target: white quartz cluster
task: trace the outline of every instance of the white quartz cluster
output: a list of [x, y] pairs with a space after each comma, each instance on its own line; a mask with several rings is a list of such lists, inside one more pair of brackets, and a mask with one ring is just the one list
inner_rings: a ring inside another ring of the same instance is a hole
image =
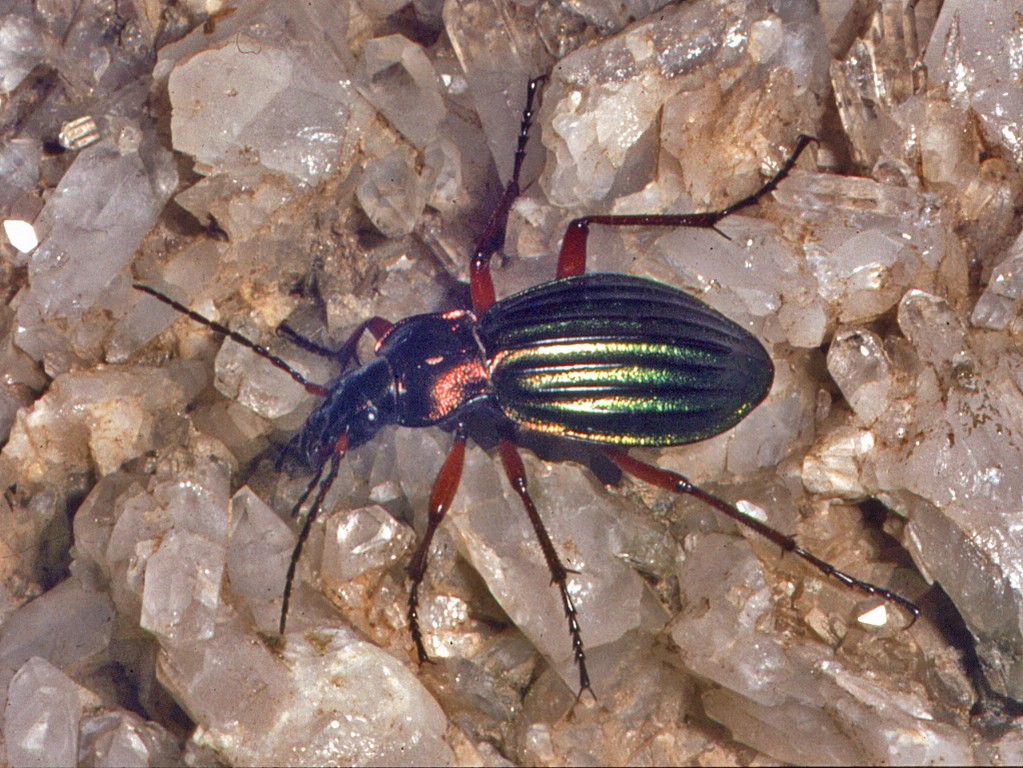
[[[1006, 2], [748, 0], [513, 2], [506, 0], [260, 0], [224, 5], [196, 0], [63, 4], [11, 0], [0, 17], [0, 220], [40, 238], [36, 247], [0, 242], [0, 759], [10, 765], [614, 764], [759, 763], [1020, 764], [1023, 753], [1015, 702], [1023, 701], [1023, 344], [1023, 127], [1020, 14]], [[623, 478], [598, 453], [542, 444], [524, 452], [530, 492], [568, 569], [594, 691], [579, 694], [567, 622], [530, 523], [492, 450], [470, 446], [459, 493], [435, 538], [418, 611], [431, 664], [418, 665], [408, 632], [406, 563], [425, 529], [431, 486], [452, 441], [443, 430], [389, 429], [345, 458], [298, 567], [286, 634], [278, 636], [281, 595], [298, 526], [288, 515], [310, 480], [293, 457], [277, 458], [319, 400], [279, 369], [131, 288], [143, 281], [280, 354], [312, 382], [329, 383], [337, 366], [274, 335], [281, 322], [331, 348], [373, 314], [391, 319], [463, 305], [470, 253], [510, 176], [528, 78], [545, 74], [504, 251], [492, 266], [499, 296], [551, 278], [565, 223], [585, 213], [679, 213], [723, 207], [751, 193], [785, 161], [801, 133], [818, 137], [774, 195], [707, 230], [592, 228], [589, 268], [648, 276], [690, 291], [764, 340], [777, 367], [771, 396], [733, 431], [696, 445], [641, 453], [643, 458], [683, 474], [847, 572], [905, 595], [924, 610], [912, 627], [905, 610], [836, 583], [701, 505]]]

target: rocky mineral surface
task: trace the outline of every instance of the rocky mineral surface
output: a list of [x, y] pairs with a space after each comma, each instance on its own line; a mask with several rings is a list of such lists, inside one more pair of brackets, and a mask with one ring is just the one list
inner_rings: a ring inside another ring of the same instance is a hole
[[[0, 762], [16, 765], [488, 764], [1023, 763], [1023, 554], [1023, 237], [1023, 20], [1009, 2], [948, 0], [694, 0], [672, 5], [653, 0], [312, 0], [7, 2], [0, 18], [0, 442], [0, 692]], [[452, 438], [441, 430], [390, 430], [345, 459], [303, 556], [285, 638], [276, 637], [282, 587], [297, 528], [287, 515], [309, 479], [277, 467], [280, 448], [298, 431], [317, 399], [267, 362], [131, 288], [140, 280], [273, 349], [314, 381], [330, 382], [333, 364], [274, 336], [282, 321], [332, 347], [369, 315], [398, 318], [456, 305], [470, 253], [509, 176], [527, 79], [547, 74], [502, 260], [493, 267], [500, 296], [550, 278], [566, 221], [584, 213], [657, 213], [717, 209], [750, 193], [779, 168], [801, 133], [819, 137], [775, 195], [708, 231], [594, 231], [589, 267], [652, 277], [690, 291], [764, 340], [778, 369], [770, 398], [734, 430], [702, 444], [643, 453], [643, 458], [682, 473], [856, 577], [894, 589], [920, 605], [921, 619], [835, 583], [694, 501], [588, 471], [577, 455], [556, 463], [525, 452], [531, 491], [571, 574], [595, 695], [580, 698], [562, 606], [517, 496], [488, 452], [470, 447], [460, 491], [434, 545], [419, 612], [433, 664], [418, 666], [407, 629], [405, 564], [426, 523], [426, 498]]]

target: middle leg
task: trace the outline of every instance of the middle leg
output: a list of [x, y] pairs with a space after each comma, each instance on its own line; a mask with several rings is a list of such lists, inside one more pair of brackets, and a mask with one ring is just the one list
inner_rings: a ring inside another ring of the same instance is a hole
[[470, 262], [470, 284], [473, 308], [477, 315], [481, 315], [495, 303], [496, 298], [490, 268], [490, 259], [503, 248], [510, 209], [520, 192], [519, 180], [533, 116], [536, 95], [545, 78], [539, 77], [529, 81], [527, 89], [527, 98], [521, 121], [512, 177], [505, 188], [501, 198], [489, 221], [486, 229], [476, 244], [474, 254]]
[[515, 445], [508, 438], [502, 438], [497, 445], [507, 477], [522, 501], [537, 538], [551, 574], [551, 580], [559, 589], [565, 615], [568, 621], [575, 662], [579, 670], [580, 687], [579, 695], [588, 690], [592, 692], [585, 659], [585, 653], [576, 608], [567, 587], [567, 576], [570, 571], [562, 563], [528, 492], [526, 474], [522, 460]]

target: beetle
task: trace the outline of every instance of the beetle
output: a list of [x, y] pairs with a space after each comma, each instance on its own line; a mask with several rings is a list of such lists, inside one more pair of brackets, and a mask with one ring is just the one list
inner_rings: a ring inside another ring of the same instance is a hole
[[[282, 326], [283, 333], [307, 349], [337, 359], [343, 373], [328, 386], [313, 383], [271, 351], [144, 284], [135, 287], [248, 348], [281, 369], [322, 400], [284, 450], [313, 474], [292, 510], [293, 517], [311, 500], [288, 567], [278, 630], [284, 635], [292, 586], [301, 551], [347, 452], [370, 441], [384, 425], [443, 428], [453, 433], [454, 441], [431, 490], [427, 528], [408, 565], [407, 620], [419, 662], [428, 660], [419, 623], [419, 591], [425, 576], [431, 542], [457, 492], [463, 467], [469, 419], [481, 414], [497, 425], [497, 450], [508, 480], [522, 502], [564, 606], [581, 693], [591, 689], [579, 617], [568, 588], [569, 570], [565, 567], [530, 496], [525, 470], [515, 441], [525, 433], [538, 433], [594, 445], [625, 474], [681, 495], [693, 496], [852, 588], [900, 605], [916, 619], [920, 610], [904, 596], [846, 574], [798, 545], [794, 539], [747, 515], [682, 476], [629, 455], [630, 447], [673, 446], [701, 441], [731, 429], [768, 396], [775, 372], [769, 353], [754, 335], [690, 294], [651, 279], [612, 273], [586, 274], [586, 242], [591, 225], [714, 228], [726, 216], [755, 205], [783, 181], [813, 138], [803, 135], [777, 173], [752, 194], [721, 210], [677, 215], [593, 215], [571, 220], [563, 239], [555, 279], [497, 301], [489, 266], [493, 256], [502, 251], [510, 208], [520, 192], [519, 182], [541, 77], [529, 82], [510, 179], [470, 260], [471, 308], [412, 316], [394, 323], [376, 316], [360, 324], [338, 351], [322, 348]], [[365, 332], [376, 338], [375, 359], [345, 373]]]

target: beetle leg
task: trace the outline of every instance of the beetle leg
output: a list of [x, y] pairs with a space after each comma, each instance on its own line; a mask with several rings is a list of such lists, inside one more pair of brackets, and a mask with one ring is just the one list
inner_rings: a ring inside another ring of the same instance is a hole
[[310, 340], [296, 331], [285, 323], [278, 326], [277, 333], [299, 347], [322, 357], [333, 358], [338, 361], [342, 373], [353, 360], [358, 366], [357, 347], [359, 342], [367, 329], [379, 343], [393, 328], [394, 324], [382, 317], [374, 316], [361, 323], [337, 350], [333, 350]]
[[523, 503], [540, 545], [552, 577], [552, 583], [557, 584], [560, 593], [572, 640], [574, 660], [579, 669], [580, 685], [580, 696], [583, 691], [592, 690], [585, 661], [585, 655], [577, 611], [567, 587], [567, 575], [570, 571], [563, 565], [558, 555], [534, 504], [528, 493], [526, 474], [522, 460], [514, 444], [508, 438], [502, 438], [497, 445], [509, 481]]
[[279, 325], [276, 330], [276, 334], [296, 346], [319, 356], [329, 358], [334, 356], [335, 352], [329, 348], [315, 342], [295, 330], [285, 322]]
[[419, 604], [418, 591], [426, 572], [429, 550], [434, 535], [452, 502], [459, 486], [464, 460], [466, 437], [463, 425], [458, 425], [455, 432], [455, 441], [436, 479], [430, 496], [428, 525], [426, 531], [409, 564], [407, 571], [411, 581], [408, 599], [408, 609], [407, 614], [410, 631], [420, 664], [430, 660], [423, 643], [422, 634], [419, 625], [418, 608]]
[[593, 224], [612, 226], [652, 226], [713, 228], [724, 218], [742, 209], [755, 205], [765, 196], [776, 189], [779, 183], [787, 176], [806, 147], [817, 139], [806, 135], [800, 135], [792, 152], [777, 173], [754, 193], [731, 205], [716, 211], [671, 215], [593, 215], [572, 220], [567, 227], [559, 255], [556, 277], [559, 279], [584, 274], [586, 270], [586, 251], [589, 226]]
[[534, 104], [536, 95], [545, 78], [541, 77], [528, 81], [526, 103], [521, 120], [512, 177], [506, 186], [484, 232], [477, 242], [470, 264], [470, 284], [473, 308], [479, 316], [495, 303], [496, 298], [490, 268], [490, 260], [494, 254], [500, 252], [504, 245], [507, 223], [511, 207], [520, 192], [519, 181], [531, 124], [534, 114]]
[[694, 485], [682, 475], [636, 459], [623, 452], [608, 450], [608, 456], [622, 471], [652, 485], [683, 495], [687, 494], [697, 498], [734, 520], [768, 539], [781, 548], [783, 552], [791, 552], [809, 563], [826, 575], [834, 578], [849, 587], [898, 605], [912, 615], [911, 625], [920, 616], [920, 609], [908, 599], [890, 590], [856, 578], [842, 571], [799, 546], [794, 539], [743, 513], [734, 506]]
[[279, 628], [279, 634], [284, 635], [290, 598], [297, 567], [302, 550], [325, 499], [339, 471], [340, 461], [343, 457], [347, 444], [347, 435], [337, 445], [329, 460], [329, 467], [324, 474], [324, 466], [317, 472], [292, 509], [291, 516], [295, 517], [302, 505], [315, 487], [319, 484], [319, 489], [308, 511], [291, 556], [286, 577]]

